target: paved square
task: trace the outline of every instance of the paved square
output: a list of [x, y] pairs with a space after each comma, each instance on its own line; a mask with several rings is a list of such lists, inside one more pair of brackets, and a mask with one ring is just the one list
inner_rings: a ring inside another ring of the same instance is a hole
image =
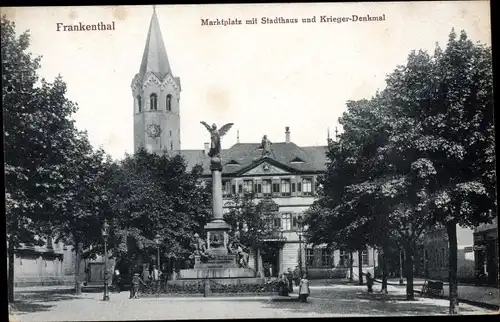
[[[405, 300], [404, 290], [389, 286], [389, 295], [383, 295], [379, 293], [367, 294], [364, 286], [340, 285], [313, 286], [309, 303], [302, 303], [285, 298], [275, 297], [223, 297], [181, 297], [141, 298], [130, 301], [128, 291], [117, 294], [113, 293], [109, 302], [102, 302], [102, 293], [85, 293], [80, 296], [73, 295], [71, 289], [57, 290], [22, 291], [17, 293], [18, 303], [14, 304], [16, 318], [21, 321], [104, 321], [163, 319], [213, 319], [236, 318], [273, 318], [363, 316], [384, 316], [447, 315], [449, 301], [419, 298], [410, 302]], [[460, 304], [460, 314], [490, 314], [495, 312], [464, 304]]]

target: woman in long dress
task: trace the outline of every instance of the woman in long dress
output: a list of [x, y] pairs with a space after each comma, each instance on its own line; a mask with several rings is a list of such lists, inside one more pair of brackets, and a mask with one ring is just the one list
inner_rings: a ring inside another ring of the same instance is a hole
[[299, 293], [299, 300], [302, 302], [307, 302], [307, 299], [310, 294], [309, 280], [307, 278], [306, 274], [304, 274], [302, 279], [300, 280]]

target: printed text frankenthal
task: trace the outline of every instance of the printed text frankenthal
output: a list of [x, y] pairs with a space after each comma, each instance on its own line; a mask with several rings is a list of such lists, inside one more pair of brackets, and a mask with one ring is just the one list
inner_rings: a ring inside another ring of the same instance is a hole
[[378, 22], [387, 20], [385, 14], [377, 15], [373, 16], [368, 14], [364, 15], [339, 16], [325, 15], [296, 18], [298, 17], [256, 17], [249, 19], [242, 20], [238, 18], [214, 19], [209, 19], [207, 18], [201, 19], [201, 26], [226, 26], [248, 24], [285, 24], [308, 23], [336, 23], [359, 22]]
[[81, 22], [77, 24], [71, 24], [67, 25], [62, 23], [56, 23], [56, 27], [57, 31], [100, 31], [115, 30], [115, 23], [114, 21], [112, 22], [107, 24], [103, 22], [100, 22], [96, 24], [85, 24]]

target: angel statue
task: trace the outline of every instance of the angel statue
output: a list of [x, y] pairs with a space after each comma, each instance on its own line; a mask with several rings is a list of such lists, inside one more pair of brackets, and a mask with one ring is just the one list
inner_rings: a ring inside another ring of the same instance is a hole
[[222, 126], [218, 131], [216, 124], [213, 124], [211, 128], [206, 122], [202, 121], [201, 120], [201, 124], [203, 124], [207, 129], [210, 133], [211, 137], [211, 147], [208, 156], [212, 158], [216, 157], [220, 157], [221, 145], [221, 137], [225, 135], [230, 129], [233, 125], [233, 123], [229, 123]]

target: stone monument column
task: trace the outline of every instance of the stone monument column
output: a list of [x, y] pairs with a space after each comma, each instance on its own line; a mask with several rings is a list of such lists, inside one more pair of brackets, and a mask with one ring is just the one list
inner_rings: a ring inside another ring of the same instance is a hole
[[208, 252], [217, 255], [228, 255], [228, 233], [231, 227], [223, 220], [223, 209], [222, 186], [222, 182], [221, 175], [222, 167], [220, 158], [211, 158], [211, 163], [210, 167], [212, 174], [212, 220], [204, 227], [207, 233], [207, 248]]
[[222, 167], [220, 159], [216, 160], [212, 159], [210, 167], [212, 174], [212, 194], [213, 198], [212, 202], [213, 220], [223, 220], [223, 210], [222, 212], [223, 206], [222, 185], [222, 181], [221, 177]]
[[211, 128], [206, 122], [201, 122], [207, 129], [210, 133], [211, 137], [211, 148], [208, 154], [210, 158], [210, 167], [212, 175], [212, 219], [204, 228], [207, 233], [207, 252], [213, 255], [221, 255], [223, 256], [228, 254], [228, 233], [231, 227], [223, 220], [223, 207], [222, 184], [221, 171], [222, 173], [221, 146], [220, 139], [232, 127], [233, 123], [229, 123], [218, 129], [214, 123]]

